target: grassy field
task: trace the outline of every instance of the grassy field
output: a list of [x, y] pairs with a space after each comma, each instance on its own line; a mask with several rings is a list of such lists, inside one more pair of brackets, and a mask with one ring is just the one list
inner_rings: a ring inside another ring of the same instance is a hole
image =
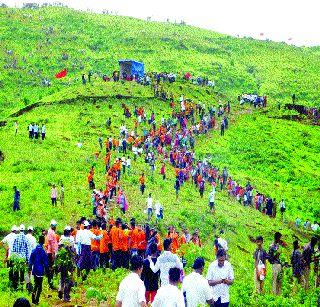
[[[158, 227], [162, 235], [172, 223], [180, 230], [185, 226], [192, 232], [198, 229], [204, 245], [202, 249], [190, 246], [185, 255], [188, 273], [195, 257], [202, 255], [209, 264], [214, 258], [213, 245], [214, 235], [223, 229], [230, 248], [231, 261], [235, 270], [235, 283], [231, 288], [231, 306], [316, 306], [319, 289], [306, 292], [295, 285], [289, 268], [285, 270], [283, 293], [279, 298], [271, 295], [271, 266], [267, 266], [266, 295], [258, 296], [253, 293], [253, 265], [252, 254], [255, 248], [251, 238], [260, 234], [264, 236], [266, 249], [271, 242], [274, 232], [280, 230], [289, 246], [283, 251], [289, 262], [292, 241], [297, 237], [304, 245], [312, 234], [293, 228], [292, 221], [298, 216], [302, 219], [320, 219], [319, 199], [320, 157], [319, 128], [305, 119], [300, 122], [288, 119], [293, 112], [276, 109], [276, 101], [291, 102], [291, 93], [296, 92], [298, 103], [315, 106], [318, 96], [320, 83], [319, 70], [319, 48], [299, 48], [281, 43], [256, 41], [251, 39], [237, 39], [202, 29], [165, 23], [146, 22], [132, 18], [85, 13], [63, 8], [44, 8], [37, 10], [0, 9], [0, 121], [4, 120], [6, 125], [0, 127], [0, 149], [4, 152], [5, 160], [0, 166], [0, 208], [3, 217], [0, 226], [0, 235], [5, 235], [13, 224], [34, 225], [37, 235], [42, 228], [48, 228], [51, 218], [58, 220], [58, 232], [68, 224], [74, 225], [81, 216], [91, 217], [92, 211], [87, 175], [92, 164], [96, 165], [95, 180], [97, 189], [105, 185], [104, 163], [102, 159], [94, 160], [94, 153], [99, 150], [98, 137], [119, 136], [119, 125], [125, 123], [128, 129], [133, 129], [133, 120], [124, 118], [121, 103], [131, 107], [144, 106], [149, 116], [154, 110], [158, 124], [163, 114], [166, 118], [172, 113], [168, 103], [154, 98], [152, 88], [130, 83], [101, 82], [99, 77], [85, 86], [81, 86], [81, 74], [91, 70], [99, 74], [111, 74], [117, 67], [117, 59], [132, 58], [145, 62], [147, 71], [172, 71], [180, 74], [189, 71], [195, 76], [206, 75], [217, 83], [215, 89], [195, 86], [186, 82], [177, 82], [171, 85], [164, 85], [166, 91], [173, 94], [176, 100], [181, 95], [208, 106], [231, 100], [230, 126], [224, 137], [219, 136], [219, 127], [205, 136], [201, 135], [196, 140], [196, 155], [200, 158], [206, 156], [215, 165], [221, 168], [227, 166], [232, 177], [243, 185], [249, 180], [256, 190], [276, 199], [277, 203], [284, 197], [287, 208], [284, 224], [279, 217], [271, 219], [252, 208], [243, 207], [224, 191], [216, 194], [217, 212], [212, 216], [208, 211], [208, 187], [202, 200], [198, 192], [189, 182], [183, 186], [178, 201], [174, 195], [174, 172], [168, 165], [168, 177], [164, 182], [159, 173], [161, 163], [157, 161], [155, 176], [151, 178], [149, 168], [142, 157], [132, 164], [132, 175], [123, 175], [120, 183], [128, 198], [130, 208], [123, 220], [128, 221], [133, 215], [139, 221], [145, 221], [145, 198], [150, 191], [163, 205], [165, 218]], [[103, 306], [114, 305], [117, 288], [126, 271], [118, 270], [104, 274], [100, 271], [91, 274], [88, 280], [74, 289], [72, 305]], [[256, 92], [269, 96], [268, 108], [254, 111], [248, 106], [239, 106], [235, 96], [244, 92]], [[0, 264], [0, 306], [11, 306], [15, 298], [26, 294], [19, 292], [9, 292], [7, 270]], [[47, 140], [35, 141], [28, 139], [28, 126], [30, 122], [45, 123], [47, 130]], [[51, 184], [65, 186], [65, 206], [52, 207], [50, 197]], [[64, 306], [47, 287], [46, 282], [41, 306]], [[16, 184], [21, 192], [21, 211], [12, 213], [13, 188]], [[145, 196], [140, 195], [138, 179], [143, 170], [147, 175]], [[9, 115], [32, 103], [38, 103], [32, 109], [15, 117]], [[69, 75], [63, 80], [54, 80], [53, 75], [65, 67]], [[52, 82], [52, 87], [40, 86], [44, 77]], [[106, 129], [105, 122], [108, 117], [112, 118], [112, 129]], [[110, 211], [113, 218], [120, 215], [119, 209], [115, 207]], [[19, 123], [18, 134], [14, 134], [14, 121]], [[83, 144], [81, 149], [76, 145], [80, 140]]]
[[[300, 48], [280, 43], [258, 41], [248, 38], [238, 39], [210, 31], [188, 26], [182, 26], [169, 23], [149, 22], [127, 17], [92, 14], [65, 8], [48, 8], [31, 10], [0, 8], [0, 65], [2, 69], [0, 79], [0, 118], [7, 116], [11, 112], [70, 86], [81, 82], [81, 74], [90, 70], [101, 75], [105, 73], [109, 75], [118, 67], [117, 61], [122, 58], [133, 58], [144, 62], [148, 71], [173, 71], [180, 75], [190, 71], [194, 76], [205, 75], [214, 80], [218, 91], [234, 97], [244, 92], [255, 92], [268, 95], [274, 100], [290, 101], [291, 93], [296, 92], [299, 103], [314, 105], [318, 97], [320, 82], [318, 71], [320, 67], [319, 48]], [[67, 67], [69, 73], [66, 79], [60, 81], [54, 80], [54, 74]], [[51, 81], [52, 87], [41, 86], [43, 78]]]
[[[38, 232], [42, 227], [47, 228], [51, 218], [57, 219], [59, 231], [67, 224], [73, 224], [81, 216], [91, 216], [92, 210], [86, 176], [92, 163], [96, 163], [96, 184], [98, 188], [104, 184], [104, 167], [102, 159], [94, 161], [93, 155], [98, 149], [98, 136], [106, 137], [119, 135], [119, 127], [123, 121], [129, 129], [133, 127], [133, 119], [123, 119], [121, 105], [124, 101], [130, 107], [144, 105], [149, 116], [154, 109], [158, 122], [163, 114], [170, 114], [169, 103], [150, 98], [150, 88], [129, 84], [97, 84], [92, 87], [80, 87], [48, 98], [46, 103], [16, 118], [9, 118], [6, 126], [1, 128], [0, 136], [6, 157], [1, 167], [2, 175], [0, 201], [5, 220], [1, 225], [0, 232], [4, 233], [15, 223], [33, 224]], [[210, 132], [209, 137], [200, 136], [196, 142], [198, 157], [209, 153], [214, 163], [220, 167], [227, 165], [232, 176], [243, 183], [248, 179], [262, 192], [277, 198], [284, 196], [288, 205], [288, 221], [298, 214], [304, 218], [313, 216], [311, 207], [315, 205], [317, 177], [319, 173], [317, 133], [314, 127], [288, 121], [276, 122], [268, 117], [272, 112], [256, 111], [233, 104], [232, 109], [231, 126], [223, 139], [217, 131]], [[190, 248], [186, 255], [189, 267], [196, 256], [203, 255], [208, 263], [214, 259], [213, 246], [214, 234], [223, 229], [230, 246], [231, 260], [235, 268], [236, 282], [231, 291], [232, 303], [236, 306], [247, 304], [251, 306], [267, 306], [312, 305], [316, 298], [315, 293], [306, 294], [301, 290], [293, 289], [290, 269], [286, 270], [284, 294], [278, 298], [268, 295], [261, 297], [253, 296], [252, 267], [252, 253], [255, 247], [248, 237], [263, 234], [266, 244], [271, 243], [273, 232], [280, 229], [289, 244], [295, 236], [305, 243], [309, 235], [292, 229], [288, 224], [282, 224], [279, 219], [270, 219], [253, 209], [245, 208], [222, 192], [217, 193], [217, 215], [208, 214], [207, 191], [204, 199], [200, 199], [198, 191], [189, 184], [183, 187], [178, 202], [173, 195], [174, 172], [168, 169], [168, 179], [164, 182], [159, 175], [159, 162], [154, 179], [148, 176], [146, 193], [150, 192], [163, 203], [165, 219], [158, 227], [163, 233], [167, 226], [173, 224], [179, 228], [188, 227], [191, 232], [198, 229], [205, 244], [202, 249]], [[86, 283], [78, 286], [73, 297], [77, 303], [97, 305], [99, 300], [113, 304], [118, 284], [125, 272], [121, 270], [118, 274], [108, 273], [112, 282], [101, 285], [99, 278], [105, 278], [101, 271], [94, 273]], [[138, 184], [138, 178], [141, 172], [151, 173], [141, 157], [133, 166], [132, 176], [125, 175], [120, 182], [129, 199], [129, 210], [124, 219], [128, 221], [132, 215], [141, 221], [145, 220], [145, 197], [141, 197]], [[29, 141], [27, 127], [30, 122], [46, 123], [47, 139], [43, 142]], [[65, 205], [52, 208], [50, 200], [50, 184], [62, 182], [65, 187]], [[301, 181], [298, 175], [289, 182], [286, 174], [297, 170], [294, 163], [285, 163], [285, 159], [302, 153], [306, 156], [300, 171], [305, 180]], [[208, 104], [216, 104], [217, 97], [195, 87], [184, 87], [186, 97], [190, 94]], [[12, 185], [17, 185], [21, 192], [21, 212], [12, 214]], [[4, 277], [0, 287], [4, 292], [2, 302], [11, 301], [22, 293], [7, 293], [7, 281]], [[310, 147], [297, 149], [298, 136], [308, 132]], [[58, 300], [46, 289], [44, 306], [59, 305]], [[267, 292], [271, 293], [271, 267], [269, 267], [266, 288]], [[113, 121], [111, 130], [105, 129], [105, 121], [111, 115]], [[140, 98], [115, 99], [115, 93]], [[19, 125], [18, 135], [14, 136], [13, 122], [18, 120]], [[114, 217], [121, 215], [117, 207], [111, 211]], [[172, 88], [178, 96], [179, 83]], [[84, 144], [80, 150], [76, 145], [79, 140]], [[296, 148], [296, 154], [285, 154]], [[1, 274], [5, 277], [6, 269], [0, 269]], [[285, 251], [288, 260], [291, 248]], [[74, 102], [62, 103], [73, 97]], [[104, 97], [94, 102], [92, 97]], [[64, 99], [59, 103], [57, 97]], [[278, 156], [282, 160], [277, 164]], [[291, 127], [292, 134], [287, 133]]]

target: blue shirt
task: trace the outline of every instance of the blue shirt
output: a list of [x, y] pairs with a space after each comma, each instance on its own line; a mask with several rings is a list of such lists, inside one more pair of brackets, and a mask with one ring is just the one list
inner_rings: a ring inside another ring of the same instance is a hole
[[29, 262], [29, 271], [33, 270], [32, 271], [32, 274], [35, 276], [41, 277], [45, 275], [45, 271], [48, 267], [48, 258], [46, 253], [42, 245], [38, 244], [34, 250], [32, 251]]
[[20, 191], [18, 190], [16, 190], [14, 194], [14, 201], [19, 202], [20, 200]]

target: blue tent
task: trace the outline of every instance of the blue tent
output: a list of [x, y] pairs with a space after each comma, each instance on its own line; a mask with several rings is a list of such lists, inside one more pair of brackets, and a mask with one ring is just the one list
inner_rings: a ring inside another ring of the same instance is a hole
[[143, 77], [144, 75], [144, 65], [142, 62], [138, 62], [133, 60], [119, 60], [120, 71], [120, 75], [122, 78], [124, 74], [128, 76], [136, 76], [139, 78]]

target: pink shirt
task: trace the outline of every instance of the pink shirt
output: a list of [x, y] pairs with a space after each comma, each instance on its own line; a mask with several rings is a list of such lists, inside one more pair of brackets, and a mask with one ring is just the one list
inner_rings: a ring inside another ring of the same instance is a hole
[[56, 236], [55, 231], [50, 228], [48, 231], [47, 236], [47, 253], [50, 254], [50, 253], [55, 255], [57, 253], [58, 249], [58, 244]]
[[57, 188], [52, 188], [51, 193], [51, 198], [57, 198]]

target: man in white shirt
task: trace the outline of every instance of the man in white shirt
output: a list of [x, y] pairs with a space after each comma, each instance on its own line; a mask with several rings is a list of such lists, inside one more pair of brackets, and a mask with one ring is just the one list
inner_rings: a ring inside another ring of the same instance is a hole
[[84, 229], [82, 230], [77, 231], [76, 238], [76, 243], [80, 245], [80, 251], [78, 265], [80, 271], [86, 270], [85, 271], [82, 275], [83, 282], [86, 279], [92, 266], [91, 247], [91, 240], [100, 240], [102, 237], [102, 235], [97, 236], [92, 232], [89, 229], [89, 223], [88, 221], [84, 221]]
[[44, 124], [43, 123], [41, 130], [41, 135], [43, 141], [45, 138], [46, 132], [46, 128]]
[[215, 209], [214, 205], [216, 204], [214, 204], [215, 200], [215, 189], [212, 189], [212, 190], [209, 195], [209, 207], [211, 212], [214, 213]]
[[185, 305], [183, 295], [181, 291], [179, 290], [177, 286], [180, 280], [180, 274], [181, 272], [179, 268], [175, 267], [174, 268], [170, 268], [169, 273], [169, 284], [163, 285], [162, 285], [158, 291], [152, 304], [152, 307], [185, 307]]
[[210, 305], [213, 304], [213, 297], [212, 290], [207, 281], [202, 275], [204, 268], [205, 263], [203, 258], [197, 258], [194, 263], [193, 266], [194, 271], [185, 277], [182, 284], [182, 291], [185, 298], [186, 304], [189, 307], [197, 307], [200, 305], [206, 305], [206, 303]]
[[29, 259], [32, 252], [36, 247], [37, 245], [37, 241], [35, 237], [33, 235], [33, 228], [34, 227], [30, 226], [28, 228], [28, 234], [27, 232], [26, 237], [29, 243], [30, 248], [29, 253], [30, 251], [29, 255]]
[[155, 211], [156, 219], [156, 223], [158, 223], [158, 221], [162, 219], [161, 212], [162, 207], [160, 202], [158, 199], [155, 204]]
[[153, 205], [153, 200], [151, 196], [151, 193], [149, 193], [149, 195], [146, 202], [147, 202], [147, 207], [148, 221], [150, 221], [151, 215], [152, 217]]
[[116, 299], [116, 307], [146, 307], [145, 289], [144, 282], [140, 278], [142, 272], [143, 264], [143, 259], [139, 256], [136, 255], [131, 258], [130, 265], [132, 271], [128, 276], [124, 278], [120, 284], [118, 293]]
[[9, 233], [6, 237], [5, 236], [1, 242], [4, 247], [5, 247], [6, 251], [6, 255], [5, 260], [7, 260], [11, 255], [14, 241], [17, 235], [18, 228], [15, 224], [11, 229], [11, 233]]
[[223, 249], [219, 249], [217, 253], [217, 260], [210, 264], [206, 277], [210, 286], [212, 287], [213, 293], [214, 307], [229, 307], [229, 288], [232, 284], [234, 280], [234, 274], [233, 269], [231, 265], [226, 259], [226, 253]]
[[165, 285], [169, 284], [169, 270], [172, 268], [176, 267], [180, 269], [183, 269], [183, 265], [179, 257], [171, 252], [171, 239], [167, 238], [168, 239], [165, 239], [163, 243], [164, 251], [158, 258], [156, 264], [155, 264], [151, 261], [151, 257], [149, 256], [150, 264], [150, 268], [155, 274], [160, 269], [160, 273], [161, 285]]

